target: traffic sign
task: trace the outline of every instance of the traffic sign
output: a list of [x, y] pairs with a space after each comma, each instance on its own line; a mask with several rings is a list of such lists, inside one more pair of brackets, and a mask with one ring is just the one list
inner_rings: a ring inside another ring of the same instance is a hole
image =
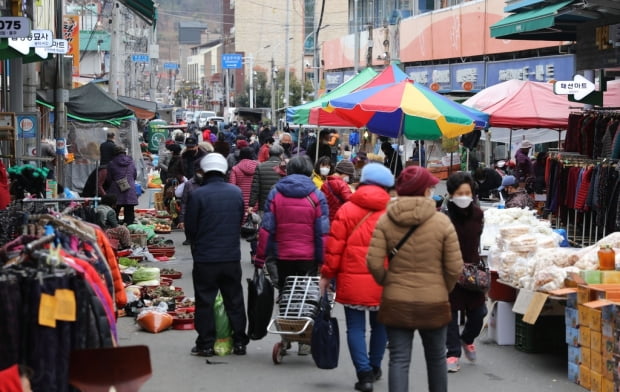
[[131, 61], [133, 62], [148, 63], [150, 60], [150, 58], [148, 54], [132, 54], [131, 57]]
[[5, 38], [25, 38], [29, 36], [30, 30], [30, 20], [26, 17], [0, 17], [0, 37]]
[[222, 68], [225, 69], [238, 69], [242, 68], [242, 60], [243, 58], [241, 54], [223, 54], [222, 57]]
[[595, 85], [590, 81], [584, 77], [580, 75], [575, 75], [573, 81], [556, 81], [554, 84], [554, 93], [558, 95], [574, 95], [574, 98], [579, 101], [587, 96], [595, 90]]
[[53, 42], [53, 35], [51, 31], [47, 30], [32, 30], [29, 35], [25, 38], [9, 38], [8, 42], [10, 47], [25, 55], [29, 53], [31, 47], [38, 48], [47, 48], [52, 46]]
[[180, 64], [176, 63], [167, 62], [163, 64], [163, 69], [170, 70], [174, 70], [179, 69], [179, 65]]

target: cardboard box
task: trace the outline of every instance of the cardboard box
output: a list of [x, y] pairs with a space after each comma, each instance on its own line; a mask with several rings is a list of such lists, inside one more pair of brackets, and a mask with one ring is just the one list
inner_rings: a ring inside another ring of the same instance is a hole
[[617, 392], [617, 389], [615, 388], [615, 384], [613, 380], [611, 380], [603, 378], [602, 383], [602, 392]]
[[577, 292], [573, 290], [572, 292], [566, 294], [566, 306], [567, 308], [576, 309], [577, 307], [578, 302], [577, 301]]
[[579, 304], [581, 305], [578, 305], [578, 313], [579, 325], [582, 326], [590, 328], [590, 319], [591, 311], [590, 313], [591, 308], [587, 307], [583, 304]]
[[591, 373], [590, 368], [584, 365], [581, 365], [579, 369], [580, 369], [579, 376], [579, 384], [583, 387], [587, 389], [590, 389], [591, 381]]
[[585, 316], [589, 323], [589, 327], [593, 330], [601, 331], [604, 322], [609, 323], [616, 319], [614, 314], [616, 306], [607, 300], [597, 300], [582, 305], [580, 310], [589, 313]]
[[586, 285], [579, 285], [577, 289], [577, 301], [578, 305], [580, 304], [584, 304], [593, 300], [590, 286]]
[[580, 350], [580, 365], [589, 367], [590, 369], [591, 361], [591, 351], [590, 349], [585, 347], [581, 347]]
[[579, 329], [577, 328], [572, 328], [567, 326], [566, 329], [566, 343], [570, 346], [579, 347]]
[[514, 304], [513, 303], [498, 301], [494, 305], [491, 311], [489, 322], [489, 335], [493, 341], [494, 341], [499, 345], [515, 345], [515, 315], [512, 310]]
[[568, 365], [568, 379], [572, 382], [576, 383], [577, 385], [579, 382], [579, 374], [580, 368], [578, 364], [570, 363]]
[[591, 351], [591, 356], [590, 367], [591, 371], [600, 374], [602, 373], [602, 356], [600, 352], [596, 352], [592, 350]]
[[613, 357], [610, 359], [605, 359], [604, 357], [602, 364], [602, 377], [613, 382], [614, 380], [615, 375], [616, 371], [616, 366]]
[[602, 336], [602, 340], [601, 344], [602, 348], [602, 355], [604, 359], [613, 359], [614, 351], [614, 341], [613, 337]]
[[591, 340], [590, 347], [593, 352], [602, 353], [602, 337], [601, 332], [597, 331], [591, 330]]
[[583, 347], [585, 347], [589, 348], [591, 343], [591, 332], [590, 328], [581, 326], [579, 329], [580, 336], [579, 340], [579, 344]]
[[581, 352], [579, 347], [570, 346], [569, 344], [568, 349], [568, 361], [570, 365], [570, 363], [579, 365], [580, 362]]
[[620, 284], [620, 271], [601, 271], [601, 283], [606, 284]]
[[592, 370], [591, 372], [591, 376], [590, 391], [593, 392], [601, 392], [602, 388], [602, 378], [600, 373]]
[[566, 326], [574, 328], [576, 328], [580, 325], [579, 322], [579, 313], [577, 309], [573, 309], [569, 307], [565, 308], [565, 320]]

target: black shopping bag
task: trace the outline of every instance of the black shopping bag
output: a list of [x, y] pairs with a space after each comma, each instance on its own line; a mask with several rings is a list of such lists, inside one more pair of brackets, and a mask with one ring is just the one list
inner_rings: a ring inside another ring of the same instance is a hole
[[247, 309], [248, 327], [248, 335], [250, 339], [255, 340], [262, 339], [267, 333], [267, 328], [272, 316], [274, 301], [274, 290], [272, 284], [266, 277], [263, 269], [256, 268], [253, 279], [247, 279], [248, 285], [248, 305]]
[[338, 366], [339, 352], [340, 345], [339, 330], [337, 319], [331, 316], [331, 308], [326, 294], [321, 298], [320, 309], [314, 323], [311, 340], [311, 348], [313, 360], [319, 369], [333, 369]]

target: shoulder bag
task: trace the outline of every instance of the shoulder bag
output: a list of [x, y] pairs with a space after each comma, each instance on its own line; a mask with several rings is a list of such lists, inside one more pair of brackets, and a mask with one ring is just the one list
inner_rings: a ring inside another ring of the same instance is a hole
[[390, 252], [388, 255], [388, 261], [391, 261], [396, 255], [399, 251], [400, 249], [409, 238], [416, 230], [418, 227], [417, 225], [413, 225], [407, 232]]
[[463, 271], [458, 279], [458, 285], [467, 290], [477, 292], [488, 292], [490, 285], [490, 275], [488, 267], [484, 261], [481, 260], [477, 263], [465, 263], [463, 267]]

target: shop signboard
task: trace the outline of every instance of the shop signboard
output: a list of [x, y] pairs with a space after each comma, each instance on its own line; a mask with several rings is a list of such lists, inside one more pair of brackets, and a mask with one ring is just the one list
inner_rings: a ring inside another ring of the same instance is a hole
[[38, 128], [39, 124], [38, 113], [34, 112], [29, 113], [16, 113], [16, 118], [18, 134], [18, 138], [23, 139], [31, 138], [36, 138], [38, 133]]
[[325, 82], [325, 87], [328, 91], [332, 90], [342, 84], [344, 79], [344, 73], [342, 72], [327, 72], [324, 74]]
[[577, 25], [576, 62], [576, 70], [586, 70], [608, 68], [614, 68], [620, 66], [620, 24], [608, 25], [604, 25], [605, 21], [586, 23]]
[[344, 71], [343, 82], [346, 82], [355, 76], [356, 74], [354, 70], [347, 70], [349, 71]]
[[405, 71], [410, 78], [416, 82], [426, 86], [437, 92], [449, 92], [451, 89], [451, 76], [450, 65], [446, 64], [445, 65], [423, 66], [414, 66], [405, 68]]
[[405, 72], [411, 80], [422, 85], [429, 86], [432, 74], [432, 66], [412, 66], [405, 68]]
[[451, 90], [454, 91], [473, 92], [477, 92], [485, 88], [486, 75], [485, 74], [485, 62], [469, 62], [471, 63], [453, 64], [450, 65], [451, 79]]
[[590, 94], [595, 89], [595, 85], [590, 81], [584, 77], [580, 75], [575, 75], [574, 80], [561, 81], [557, 81], [554, 85], [554, 93], [558, 95], [574, 95], [575, 100], [581, 100]]
[[551, 82], [557, 80], [570, 80], [575, 72], [575, 59], [574, 55], [564, 55], [560, 56], [551, 56], [514, 60], [491, 62], [487, 62], [486, 86], [491, 86], [505, 81], [514, 79], [541, 82]]
[[0, 37], [5, 38], [25, 38], [29, 36], [30, 32], [30, 20], [26, 17], [5, 16], [0, 18]]

